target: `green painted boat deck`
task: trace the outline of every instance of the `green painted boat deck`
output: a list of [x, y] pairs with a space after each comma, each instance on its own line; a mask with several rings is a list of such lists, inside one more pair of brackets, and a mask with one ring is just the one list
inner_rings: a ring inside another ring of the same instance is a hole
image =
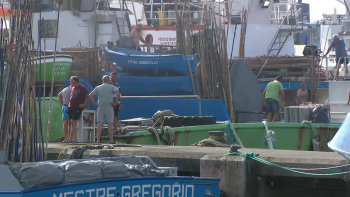
[[[275, 132], [276, 144], [276, 149], [295, 150], [303, 150], [307, 151], [312, 150], [312, 144], [311, 140], [312, 136], [312, 130], [308, 125], [300, 123], [268, 123], [269, 130], [273, 130]], [[208, 131], [224, 131], [228, 132], [229, 128], [229, 123], [224, 124], [206, 125], [200, 126], [178, 127], [173, 128], [175, 135], [175, 146], [189, 146], [209, 137]], [[265, 128], [263, 123], [238, 123], [232, 125], [246, 148], [258, 148], [266, 149], [267, 147], [262, 143], [265, 135]], [[62, 128], [63, 124], [62, 117], [62, 109], [57, 97], [53, 97], [52, 109], [49, 141], [54, 141], [63, 137], [63, 133]], [[154, 135], [148, 130], [136, 131], [131, 133], [130, 136], [119, 136], [114, 139], [117, 142], [132, 144], [151, 145], [156, 145], [157, 143]], [[317, 135], [319, 136], [320, 140], [319, 151], [332, 151], [328, 148], [327, 144], [333, 137], [341, 125], [335, 124], [313, 124]], [[46, 101], [45, 104], [46, 111], [42, 116], [42, 120], [45, 115], [45, 122], [43, 122], [43, 127], [47, 130], [50, 98], [41, 98], [42, 108], [43, 111], [43, 102]], [[158, 129], [159, 136], [164, 139], [161, 142], [164, 146], [169, 139], [167, 131]], [[104, 142], [108, 142], [108, 137], [100, 141]]]
[[[268, 123], [269, 130], [273, 130], [275, 132], [276, 144], [276, 149], [312, 151], [312, 144], [311, 140], [312, 136], [312, 131], [310, 127], [305, 124], [299, 123]], [[221, 124], [200, 126], [182, 127], [172, 128], [175, 133], [175, 146], [189, 146], [202, 140], [210, 137], [207, 131], [222, 131], [230, 125], [226, 124]], [[267, 147], [262, 143], [265, 135], [265, 128], [263, 123], [239, 123], [233, 125], [244, 146], [247, 148], [257, 148], [266, 149]], [[320, 139], [320, 143], [319, 147], [320, 151], [333, 151], [328, 148], [327, 144], [333, 137], [341, 125], [329, 124], [313, 124], [315, 130]], [[147, 130], [143, 131], [138, 131], [134, 132], [128, 137], [123, 136], [115, 138], [116, 142], [135, 144], [153, 145], [157, 144], [155, 137], [150, 131]], [[158, 132], [165, 141], [161, 141], [162, 145], [166, 145], [166, 141], [168, 141], [168, 133], [165, 129], [162, 136], [162, 131], [158, 128]], [[102, 140], [103, 142], [107, 142], [109, 140]]]

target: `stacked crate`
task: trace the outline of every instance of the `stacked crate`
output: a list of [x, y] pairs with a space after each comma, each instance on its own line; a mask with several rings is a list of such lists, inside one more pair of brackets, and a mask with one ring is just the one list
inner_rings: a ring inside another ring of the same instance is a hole
[[61, 48], [62, 52], [58, 52], [61, 54], [70, 55], [73, 57], [73, 61], [71, 69], [70, 76], [76, 76], [80, 78], [90, 77], [101, 76], [101, 72], [102, 68], [101, 62], [99, 60], [99, 48], [89, 47], [82, 47], [76, 46], [78, 47], [67, 47]]

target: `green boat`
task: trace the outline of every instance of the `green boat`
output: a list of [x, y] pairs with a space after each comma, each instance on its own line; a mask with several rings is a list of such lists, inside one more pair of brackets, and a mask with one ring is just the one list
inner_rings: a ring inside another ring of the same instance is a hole
[[[210, 138], [208, 131], [224, 131], [228, 137], [233, 138], [230, 127], [233, 126], [245, 148], [252, 148], [267, 149], [267, 146], [263, 144], [263, 140], [266, 134], [264, 123], [239, 123], [235, 124], [227, 123], [223, 124], [183, 127], [171, 128], [174, 132], [174, 142], [175, 146], [190, 146], [204, 139]], [[275, 145], [276, 149], [312, 151], [313, 147], [312, 139], [313, 133], [312, 129], [307, 124], [297, 123], [272, 123], [268, 125], [269, 129], [274, 131], [276, 140]], [[154, 134], [148, 130], [142, 131], [135, 131], [126, 136], [115, 136], [115, 141], [117, 142], [131, 144], [156, 145], [157, 141]], [[333, 152], [328, 148], [327, 144], [333, 137], [341, 125], [333, 124], [312, 124], [319, 141], [319, 150]], [[170, 140], [168, 131], [166, 129], [162, 130], [158, 129], [158, 133], [162, 136], [161, 145], [167, 145], [166, 141]], [[103, 142], [108, 142], [108, 137], [104, 137]]]
[[[36, 58], [32, 59], [34, 61], [34, 65], [36, 62], [38, 65], [38, 70], [36, 76], [36, 82], [51, 82], [52, 80], [52, 71], [54, 62], [54, 58], [53, 54], [48, 56], [41, 56], [40, 58]], [[68, 77], [69, 76], [73, 60], [73, 57], [69, 55], [56, 55], [56, 59], [54, 82], [64, 82]], [[44, 71], [46, 65], [46, 76], [44, 80]], [[41, 81], [40, 78], [40, 72], [41, 74]], [[41, 64], [40, 63], [41, 60]], [[40, 68], [41, 65], [41, 69]]]
[[[233, 126], [235, 131], [238, 135], [244, 146], [244, 147], [251, 148], [267, 149], [267, 146], [262, 143], [266, 134], [264, 123], [240, 123], [232, 124], [228, 122], [222, 124], [196, 126], [178, 127], [173, 127], [174, 135], [174, 142], [175, 146], [190, 146], [202, 140], [211, 137], [208, 132], [211, 131], [224, 131], [227, 135], [227, 139], [235, 140], [232, 134], [231, 126]], [[300, 150], [309, 151], [313, 149], [312, 139], [313, 135], [313, 131], [308, 124], [296, 123], [268, 123], [268, 129], [274, 131], [276, 140], [275, 145], [275, 149], [294, 150]], [[130, 132], [128, 135], [115, 136], [115, 141], [120, 143], [149, 145], [156, 145], [157, 141], [154, 134], [148, 130]], [[313, 124], [315, 134], [319, 140], [319, 151], [332, 151], [328, 148], [327, 144], [333, 137], [339, 128], [341, 124]], [[54, 97], [52, 105], [52, 114], [51, 118], [55, 120], [51, 124], [49, 141], [56, 141], [63, 137], [62, 124], [63, 126], [61, 106], [57, 97]], [[162, 145], [166, 145], [170, 138], [168, 131], [165, 128], [164, 130], [158, 129], [159, 137], [160, 135]], [[47, 128], [47, 124], [49, 108], [49, 97], [41, 99], [42, 107], [44, 100], [46, 100], [45, 107], [46, 105], [45, 120], [44, 127]], [[108, 136], [102, 138], [101, 142], [108, 142]], [[232, 143], [238, 144], [237, 141]]]

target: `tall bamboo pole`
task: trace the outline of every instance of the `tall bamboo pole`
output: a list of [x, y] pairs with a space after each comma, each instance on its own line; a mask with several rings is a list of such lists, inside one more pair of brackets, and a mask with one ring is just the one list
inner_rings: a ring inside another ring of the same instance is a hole
[[[43, 95], [44, 99], [43, 104], [43, 122], [44, 126], [43, 127], [43, 132], [45, 135], [46, 141], [46, 145], [48, 142], [48, 137], [49, 137], [46, 132], [46, 126], [45, 128], [46, 120], [45, 122], [46, 118], [46, 38], [44, 38], [44, 81], [43, 88], [44, 86]], [[45, 158], [47, 161], [47, 151], [45, 151]]]
[[57, 43], [58, 31], [59, 27], [60, 11], [61, 0], [59, 0], [58, 12], [57, 17], [57, 24], [56, 28], [55, 43], [54, 58], [52, 72], [51, 90], [50, 100], [49, 111], [48, 123], [46, 141], [46, 148], [45, 152], [47, 152], [48, 145], [48, 141], [50, 132], [51, 114], [52, 106], [53, 88], [54, 84], [55, 68], [56, 64], [56, 57]]

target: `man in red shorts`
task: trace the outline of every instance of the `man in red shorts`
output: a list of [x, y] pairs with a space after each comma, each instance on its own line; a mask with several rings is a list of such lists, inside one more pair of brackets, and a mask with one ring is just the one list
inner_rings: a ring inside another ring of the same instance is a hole
[[79, 80], [77, 76], [73, 76], [70, 78], [70, 82], [72, 87], [71, 91], [71, 95], [67, 112], [68, 116], [71, 121], [71, 125], [70, 140], [72, 140], [67, 143], [72, 142], [76, 142], [77, 140], [77, 128], [76, 130], [77, 124], [77, 120], [79, 119], [83, 109], [85, 108], [89, 101], [89, 94], [85, 87], [83, 85], [79, 84]]

